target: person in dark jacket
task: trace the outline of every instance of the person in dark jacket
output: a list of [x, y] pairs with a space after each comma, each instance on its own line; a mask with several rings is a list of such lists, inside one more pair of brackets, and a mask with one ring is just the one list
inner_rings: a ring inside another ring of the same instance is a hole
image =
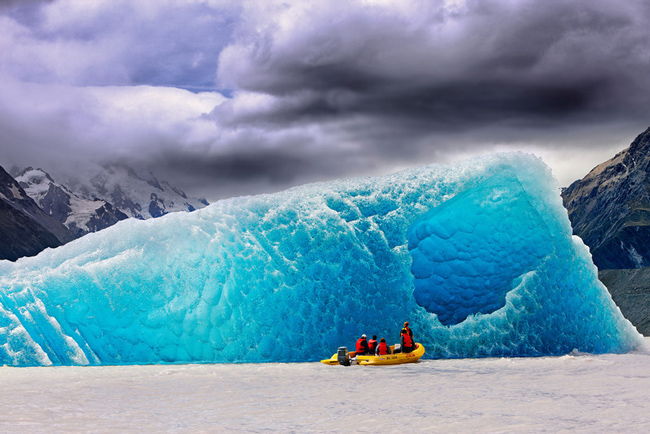
[[368, 341], [369, 350], [371, 354], [375, 354], [378, 343], [376, 335], [373, 335], [372, 339]]
[[376, 355], [386, 355], [391, 354], [391, 349], [389, 345], [386, 342], [385, 338], [382, 337], [379, 342], [377, 346], [376, 353]]
[[365, 355], [370, 354], [367, 340], [367, 336], [364, 334], [357, 340], [356, 345], [356, 355]]
[[403, 327], [400, 333], [400, 341], [402, 352], [407, 353], [412, 352], [415, 348], [415, 343], [412, 332], [409, 327], [409, 323], [405, 322]]

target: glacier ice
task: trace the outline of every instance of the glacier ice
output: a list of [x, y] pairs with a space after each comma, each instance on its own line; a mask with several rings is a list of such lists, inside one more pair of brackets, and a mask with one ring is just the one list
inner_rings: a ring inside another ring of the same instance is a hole
[[587, 248], [572, 232], [556, 183], [548, 168], [534, 155], [510, 153], [482, 157], [454, 165], [432, 165], [385, 176], [306, 185], [279, 193], [224, 200], [192, 213], [177, 213], [146, 221], [130, 219], [66, 245], [14, 263], [0, 260], [0, 363], [11, 365], [124, 364], [144, 363], [306, 361], [328, 357], [341, 345], [351, 345], [361, 333], [376, 334], [395, 343], [402, 323], [407, 319], [430, 358], [557, 355], [572, 352], [627, 352], [641, 344], [641, 336], [621, 314], [598, 277]]

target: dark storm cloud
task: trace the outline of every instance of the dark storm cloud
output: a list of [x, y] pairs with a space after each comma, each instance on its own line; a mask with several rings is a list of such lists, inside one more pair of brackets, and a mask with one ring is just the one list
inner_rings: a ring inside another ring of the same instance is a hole
[[[452, 7], [440, 1], [420, 3], [402, 13], [379, 7], [352, 6], [345, 16], [335, 19], [338, 9], [318, 10], [312, 15], [299, 17], [306, 20], [285, 34], [275, 28], [257, 35], [256, 43], [231, 47], [222, 55], [221, 72], [224, 79], [241, 88], [274, 96], [288, 103], [278, 103], [268, 115], [270, 122], [288, 122], [300, 117], [337, 116], [365, 113], [398, 119], [417, 117], [461, 124], [508, 119], [539, 121], [559, 120], [571, 115], [603, 117], [624, 111], [631, 115], [647, 114], [645, 101], [650, 89], [650, 36], [646, 24], [650, 18], [650, 4], [634, 0], [621, 2], [519, 1], [476, 0], [464, 2]], [[348, 93], [348, 98], [336, 99], [337, 94]], [[302, 103], [295, 102], [303, 95]]]
[[[328, 149], [312, 150], [286, 147], [281, 149], [265, 149], [233, 150], [222, 155], [213, 155], [209, 157], [188, 153], [170, 152], [160, 156], [155, 165], [157, 169], [167, 174], [196, 195], [209, 197], [212, 201], [233, 196], [272, 192], [314, 181], [344, 177], [366, 165], [363, 161], [356, 161], [360, 158], [349, 154], [344, 155]], [[151, 161], [146, 161], [143, 167], [150, 167]]]
[[[556, 152], [572, 147], [574, 160], [582, 153], [624, 143], [614, 132], [631, 126], [630, 137], [650, 120], [647, 102], [650, 98], [650, 34], [646, 24], [650, 18], [650, 5], [640, 0], [575, 2], [563, 0], [536, 1], [472, 0], [416, 2], [347, 2], [345, 7], [319, 2], [284, 3], [244, 8], [244, 18], [237, 27], [231, 44], [220, 54], [218, 75], [221, 86], [236, 89], [232, 99], [215, 108], [210, 117], [222, 131], [230, 131], [230, 139], [221, 142], [231, 150], [260, 150], [266, 161], [275, 161], [268, 153], [276, 153], [278, 161], [288, 161], [284, 155], [303, 155], [292, 141], [277, 140], [284, 132], [301, 130], [312, 153], [322, 164], [310, 165], [307, 158], [288, 164], [275, 164], [289, 179], [304, 178], [301, 165], [310, 167], [311, 179], [323, 179], [338, 171], [326, 166], [346, 161], [345, 173], [369, 173], [379, 168], [448, 160], [453, 153], [476, 154], [492, 148], [525, 145], [529, 151], [537, 147]], [[251, 130], [259, 132], [252, 136], [244, 132]], [[238, 173], [252, 174], [240, 167]]]
[[[303, 155], [285, 150], [256, 150], [255, 152], [245, 151], [234, 151], [224, 155], [217, 155], [208, 159], [204, 158], [200, 159], [191, 158], [186, 154], [171, 154], [163, 161], [175, 161], [174, 167], [181, 169], [181, 172], [192, 171], [203, 177], [210, 177], [221, 182], [230, 182], [235, 181], [243, 183], [251, 182], [256, 183], [261, 182], [273, 185], [282, 185], [295, 183], [297, 179], [314, 170], [328, 168], [325, 162], [314, 160], [307, 155]], [[318, 167], [320, 163], [323, 167]]]
[[361, 174], [383, 173], [411, 165], [447, 161], [491, 151], [519, 149], [543, 155], [565, 185], [619, 150], [650, 123], [650, 3], [644, 0], [443, 0], [279, 1], [162, 0], [155, 2], [58, 0], [53, 2], [8, 3], [0, 12], [0, 130], [18, 146], [3, 154], [30, 152], [30, 156], [68, 154], [106, 158], [117, 157], [166, 172], [188, 189], [198, 187], [209, 198], [277, 189], [305, 182]]

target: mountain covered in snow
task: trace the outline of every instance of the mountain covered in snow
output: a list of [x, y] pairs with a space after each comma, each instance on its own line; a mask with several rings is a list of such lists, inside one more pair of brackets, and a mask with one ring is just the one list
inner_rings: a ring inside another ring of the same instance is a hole
[[96, 232], [128, 218], [145, 219], [159, 217], [172, 212], [183, 211], [190, 212], [208, 205], [207, 200], [192, 197], [165, 181], [161, 181], [150, 172], [139, 172], [123, 164], [107, 164], [80, 167], [74, 175], [59, 173], [56, 178], [44, 170], [30, 167], [23, 169], [13, 167], [10, 174], [0, 167], [0, 259], [15, 260], [24, 256], [33, 256], [48, 247], [56, 247], [91, 232]]
[[25, 192], [47, 213], [62, 223], [78, 237], [109, 227], [121, 220], [128, 218], [128, 216], [108, 202], [99, 198], [91, 199], [81, 198], [72, 192], [65, 186], [56, 182], [49, 174], [41, 169], [35, 169], [28, 167], [19, 174], [16, 179]]
[[594, 168], [588, 175], [570, 185], [562, 194], [564, 204], [568, 211], [574, 233], [582, 238], [589, 247], [595, 264], [601, 269], [634, 269], [650, 266], [650, 127], [634, 140], [630, 146], [611, 159]]
[[89, 175], [85, 177], [75, 176], [64, 181], [68, 188], [81, 199], [92, 200], [101, 199], [111, 204], [129, 217], [144, 219], [161, 216], [175, 211], [193, 211], [209, 205], [206, 199], [193, 198], [166, 181], [160, 181], [152, 172], [139, 172], [124, 164], [106, 164], [92, 168], [92, 172], [85, 171]]
[[32, 256], [49, 247], [57, 247], [75, 238], [74, 234], [57, 220], [42, 210], [38, 205], [23, 189], [16, 180], [0, 166], [0, 259], [14, 260], [26, 256]]

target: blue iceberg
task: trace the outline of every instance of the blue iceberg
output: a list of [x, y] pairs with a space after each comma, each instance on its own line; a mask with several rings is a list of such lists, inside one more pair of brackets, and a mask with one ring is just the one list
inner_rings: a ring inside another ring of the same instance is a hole
[[225, 200], [191, 213], [175, 213], [152, 221], [127, 220], [101, 232], [85, 236], [69, 244], [14, 263], [0, 260], [0, 363], [17, 366], [202, 362], [278, 362], [311, 361], [330, 356], [341, 345], [351, 345], [361, 333], [376, 334], [396, 343], [402, 323], [407, 319], [432, 358], [557, 355], [572, 352], [627, 352], [640, 345], [642, 338], [620, 312], [598, 278], [587, 247], [573, 234], [554, 179], [542, 161], [531, 155], [514, 153], [482, 157], [453, 166], [432, 165], [382, 177], [354, 179], [308, 185], [278, 193]]

